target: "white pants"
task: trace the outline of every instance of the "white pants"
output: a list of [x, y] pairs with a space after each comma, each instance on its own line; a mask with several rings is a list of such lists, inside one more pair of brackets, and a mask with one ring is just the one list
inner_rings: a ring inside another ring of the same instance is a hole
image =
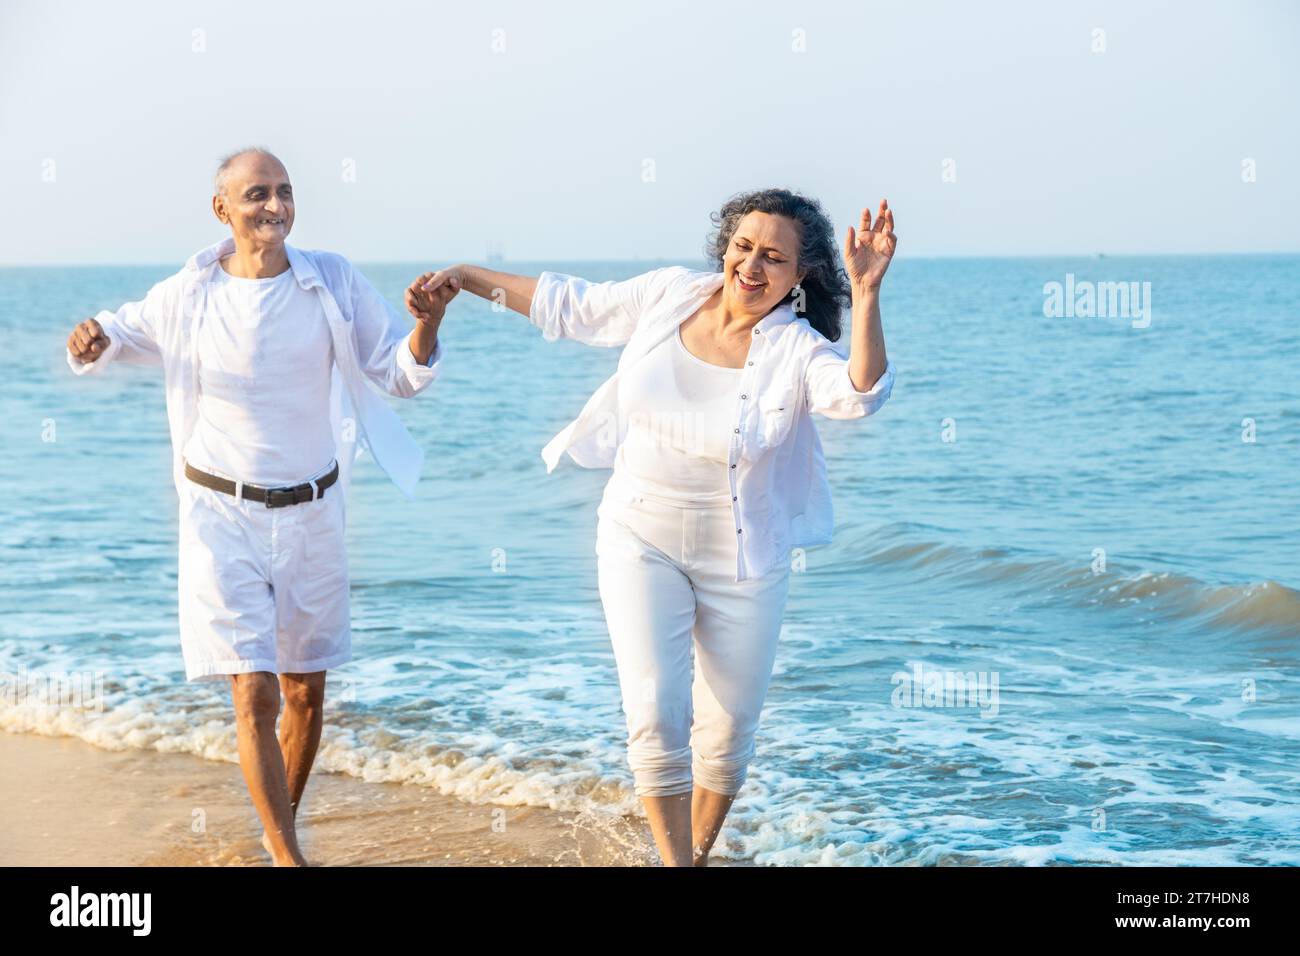
[[[615, 475], [607, 487], [598, 512], [597, 545], [599, 589], [615, 654], [628, 733], [628, 758], [638, 796], [666, 796], [689, 793], [693, 784], [730, 796], [740, 790], [754, 752], [754, 739], [773, 666], [789, 584], [789, 566], [758, 578], [736, 583], [736, 531], [730, 507], [682, 508], [628, 489]], [[697, 665], [692, 676], [692, 644]]]
[[274, 509], [186, 481], [180, 498], [178, 586], [181, 641], [188, 681], [209, 680], [244, 672], [311, 673], [339, 666], [351, 659], [348, 567], [345, 546], [345, 506], [342, 482], [336, 482], [317, 500]]

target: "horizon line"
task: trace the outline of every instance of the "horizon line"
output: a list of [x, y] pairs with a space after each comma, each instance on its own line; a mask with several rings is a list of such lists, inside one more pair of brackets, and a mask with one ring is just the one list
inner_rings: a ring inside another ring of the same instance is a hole
[[[945, 261], [1082, 259], [1097, 260], [1114, 259], [1171, 258], [1275, 257], [1300, 256], [1300, 249], [1239, 252], [1175, 252], [1111, 253], [1103, 251], [1090, 253], [972, 254], [917, 255], [898, 260]], [[371, 259], [346, 257], [358, 265], [414, 265], [436, 261], [459, 264], [492, 266], [496, 265], [570, 262], [608, 264], [671, 262], [706, 262], [698, 257], [655, 256], [624, 258], [592, 258], [582, 257], [518, 258], [501, 257], [465, 258], [441, 260], [419, 259]], [[33, 268], [132, 268], [157, 266], [168, 267], [171, 263], [158, 260], [132, 261], [16, 261], [0, 262], [0, 269]], [[184, 262], [193, 252], [173, 261]]]

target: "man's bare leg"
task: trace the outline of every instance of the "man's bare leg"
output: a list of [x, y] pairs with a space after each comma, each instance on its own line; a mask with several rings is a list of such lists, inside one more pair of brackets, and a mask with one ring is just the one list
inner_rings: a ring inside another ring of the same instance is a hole
[[696, 785], [693, 790], [691, 815], [692, 829], [692, 844], [694, 856], [694, 866], [701, 867], [708, 867], [708, 854], [715, 842], [730, 807], [734, 801], [736, 795], [725, 795]]
[[294, 820], [284, 762], [276, 736], [276, 719], [280, 705], [280, 688], [274, 675], [266, 671], [231, 675], [232, 700], [234, 705], [240, 763], [247, 787], [265, 831], [266, 844], [277, 866], [305, 866], [306, 862], [299, 849], [294, 828]]
[[[318, 747], [322, 729], [326, 671], [303, 674], [280, 674], [280, 687], [285, 704], [284, 714], [280, 722], [279, 743], [285, 767], [292, 812], [296, 828], [296, 816]], [[272, 853], [268, 837], [264, 830], [261, 843], [268, 853]]]
[[295, 818], [317, 751], [322, 732], [326, 671], [304, 674], [280, 674], [280, 685], [285, 704], [285, 710], [280, 723], [279, 740], [285, 767], [292, 811]]

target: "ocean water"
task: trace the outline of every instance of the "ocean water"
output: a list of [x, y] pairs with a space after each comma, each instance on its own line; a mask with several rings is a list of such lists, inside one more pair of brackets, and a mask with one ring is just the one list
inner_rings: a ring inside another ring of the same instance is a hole
[[[877, 415], [855, 422], [818, 421], [835, 494], [836, 541], [801, 555], [751, 772], [714, 853], [761, 864], [1300, 864], [1300, 256], [898, 261], [881, 300], [889, 352], [899, 374], [892, 398]], [[374, 781], [404, 781], [476, 802], [578, 809], [591, 824], [639, 809], [627, 767], [616, 673], [595, 585], [595, 511], [607, 473], [564, 464], [548, 477], [539, 452], [615, 366], [617, 351], [544, 341], [527, 320], [462, 294], [444, 323], [445, 371], [429, 392], [398, 407], [428, 455], [417, 502], [407, 502], [370, 461], [359, 464], [349, 506], [355, 661], [332, 675], [319, 767]], [[97, 380], [74, 378], [64, 365], [63, 342], [75, 321], [141, 295], [176, 267], [0, 269], [0, 439], [0, 670], [11, 676], [0, 702], [0, 729], [79, 736], [100, 746], [150, 748], [235, 760], [226, 686], [185, 683], [176, 630], [176, 516], [160, 370], [123, 366]], [[1150, 318], [1044, 316], [1045, 283], [1149, 282]], [[57, 674], [92, 675], [102, 708], [45, 705], [32, 687]], [[512, 272], [551, 269], [598, 279], [625, 277], [663, 263], [507, 263]], [[392, 302], [425, 264], [362, 267]], [[935, 693], [925, 675], [972, 677], [975, 693]]]

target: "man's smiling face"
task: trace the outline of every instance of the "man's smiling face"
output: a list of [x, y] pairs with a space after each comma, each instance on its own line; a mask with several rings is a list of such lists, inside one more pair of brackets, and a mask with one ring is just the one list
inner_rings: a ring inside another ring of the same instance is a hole
[[229, 225], [238, 248], [248, 250], [263, 250], [283, 245], [292, 227], [294, 219], [294, 198], [287, 171], [277, 158], [266, 154], [251, 152], [237, 156], [223, 172], [218, 193], [213, 197], [213, 209], [218, 218]]

